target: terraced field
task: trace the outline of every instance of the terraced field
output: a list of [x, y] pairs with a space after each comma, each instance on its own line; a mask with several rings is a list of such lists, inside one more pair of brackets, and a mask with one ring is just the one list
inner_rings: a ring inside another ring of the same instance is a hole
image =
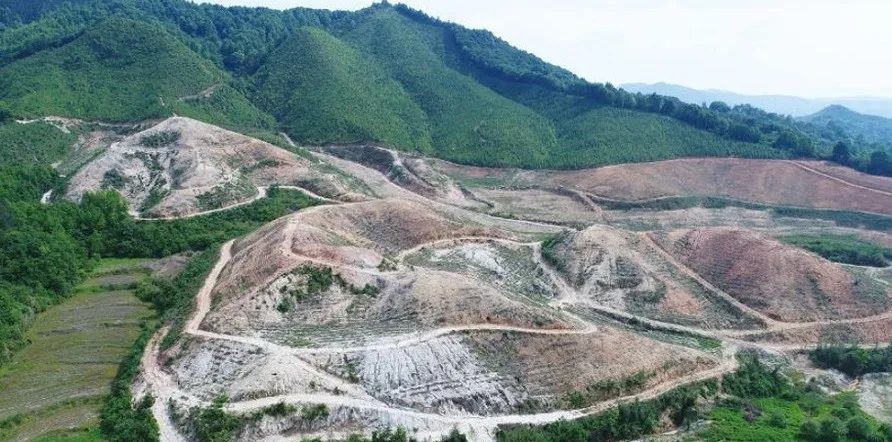
[[133, 295], [132, 289], [137, 281], [147, 276], [151, 271], [143, 260], [113, 260], [103, 262], [89, 279], [78, 288], [78, 293], [67, 301], [40, 314], [29, 334], [29, 345], [16, 355], [12, 362], [0, 370], [0, 431], [0, 439], [16, 441], [30, 440], [46, 434], [54, 434], [59, 437], [64, 434], [90, 441], [95, 433], [90, 430], [98, 425], [98, 412], [121, 360], [139, 334], [141, 322], [151, 311]]

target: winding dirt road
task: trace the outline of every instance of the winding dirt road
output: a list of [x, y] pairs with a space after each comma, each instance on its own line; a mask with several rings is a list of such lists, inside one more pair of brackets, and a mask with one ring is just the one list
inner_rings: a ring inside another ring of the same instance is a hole
[[[764, 321], [767, 328], [756, 330], [707, 330], [654, 320], [584, 301], [582, 295], [564, 280], [563, 276], [542, 259], [540, 242], [523, 242], [502, 238], [479, 236], [443, 239], [421, 244], [397, 254], [397, 263], [410, 254], [424, 248], [467, 242], [493, 242], [533, 248], [535, 260], [560, 293], [550, 305], [582, 325], [575, 329], [542, 329], [484, 324], [442, 327], [423, 332], [409, 333], [363, 346], [302, 348], [285, 346], [254, 337], [229, 335], [202, 330], [202, 322], [211, 309], [213, 290], [221, 273], [232, 257], [232, 240], [221, 247], [220, 258], [208, 275], [196, 298], [194, 312], [184, 327], [185, 334], [206, 339], [226, 340], [259, 348], [273, 355], [293, 355], [297, 369], [327, 386], [346, 394], [316, 393], [279, 395], [231, 403], [226, 408], [233, 412], [248, 412], [281, 402], [297, 404], [324, 404], [331, 407], [343, 407], [384, 413], [395, 416], [403, 416], [428, 423], [434, 434], [455, 427], [472, 436], [473, 440], [490, 442], [498, 426], [508, 424], [541, 424], [599, 413], [624, 401], [652, 399], [674, 388], [691, 383], [717, 377], [737, 369], [735, 354], [740, 347], [760, 347], [789, 350], [805, 346], [774, 346], [742, 341], [738, 339], [753, 334], [825, 325], [867, 322], [892, 318], [892, 311], [867, 318], [820, 321], [805, 323], [785, 323], [774, 320], [742, 304], [678, 262], [648, 237], [643, 235], [645, 241], [682, 272], [745, 312]], [[582, 303], [587, 308], [610, 317], [637, 322], [656, 329], [718, 339], [724, 344], [721, 356], [714, 367], [671, 380], [639, 393], [602, 402], [588, 408], [531, 414], [486, 415], [444, 414], [431, 413], [389, 405], [374, 398], [358, 386], [304, 361], [301, 357], [320, 354], [374, 351], [411, 346], [447, 335], [472, 331], [497, 331], [549, 335], [572, 335], [597, 333], [598, 327], [562, 308], [568, 306], [578, 306]], [[151, 339], [142, 360], [142, 379], [146, 385], [146, 390], [158, 399], [152, 410], [161, 430], [162, 441], [183, 441], [182, 436], [168, 413], [167, 402], [172, 399], [187, 405], [203, 405], [207, 403], [183, 390], [162, 365], [160, 343], [168, 329], [162, 329]], [[255, 201], [265, 196], [267, 188], [262, 187], [252, 200], [227, 207], [169, 219], [192, 217], [229, 209]], [[563, 227], [545, 223], [505, 219], [490, 215], [476, 214], [504, 222], [519, 223], [554, 229]], [[302, 191], [317, 199], [336, 204], [340, 203], [295, 186], [279, 186]], [[439, 207], [444, 204], [410, 192], [413, 197]], [[334, 205], [310, 207], [300, 213], [332, 209]], [[377, 269], [350, 267], [354, 271], [380, 273]], [[309, 260], [313, 258], [295, 255], [299, 259]], [[374, 178], [383, 179], [397, 188], [382, 175]], [[294, 252], [283, 244], [290, 254]], [[399, 192], [409, 192], [400, 187]]]
[[[462, 429], [479, 441], [491, 441], [496, 427], [506, 424], [541, 424], [563, 419], [571, 419], [601, 412], [623, 401], [650, 399], [681, 385], [712, 378], [737, 369], [733, 352], [727, 352], [715, 367], [672, 380], [640, 393], [600, 403], [589, 408], [532, 414], [516, 414], [492, 416], [459, 415], [429, 413], [387, 405], [373, 398], [356, 385], [339, 378], [297, 358], [300, 369], [347, 394], [332, 394], [322, 393], [281, 395], [227, 404], [227, 409], [234, 412], [247, 412], [281, 402], [300, 404], [323, 404], [333, 407], [345, 407], [383, 412], [438, 424], [446, 431], [453, 427]], [[228, 335], [201, 330], [201, 324], [212, 306], [212, 292], [222, 271], [232, 258], [232, 240], [221, 246], [220, 258], [208, 275], [197, 296], [194, 312], [184, 327], [184, 333], [201, 338], [226, 340], [258, 347], [272, 354], [307, 355], [321, 353], [367, 351], [408, 346], [453, 333], [482, 330], [551, 335], [592, 334], [598, 330], [594, 323], [580, 329], [540, 329], [484, 324], [438, 328], [422, 333], [404, 335], [395, 340], [359, 347], [296, 348], [279, 345], [259, 338]], [[147, 390], [157, 398], [153, 412], [161, 430], [162, 440], [178, 442], [184, 440], [167, 411], [167, 402], [173, 398], [190, 406], [208, 404], [181, 389], [159, 362], [161, 357], [160, 342], [167, 332], [166, 328], [157, 333], [149, 344], [142, 360], [142, 377], [147, 385]], [[511, 242], [498, 238], [485, 238], [486, 240]], [[430, 246], [445, 240], [439, 240], [425, 245]], [[479, 236], [465, 239], [480, 241]], [[539, 243], [513, 243], [524, 245]]]

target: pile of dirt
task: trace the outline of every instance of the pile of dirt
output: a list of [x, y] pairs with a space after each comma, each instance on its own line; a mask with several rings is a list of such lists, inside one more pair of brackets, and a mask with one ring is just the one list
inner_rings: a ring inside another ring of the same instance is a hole
[[73, 176], [66, 195], [69, 199], [78, 200], [87, 192], [102, 189], [111, 189], [120, 192], [127, 200], [133, 213], [140, 213], [150, 217], [181, 216], [228, 206], [249, 200], [258, 194], [258, 187], [277, 184], [301, 186], [321, 195], [348, 200], [361, 199], [343, 177], [326, 169], [315, 158], [299, 156], [270, 144], [188, 118], [172, 117], [148, 129], [129, 136], [113, 144], [99, 156]]
[[790, 322], [862, 317], [878, 313], [887, 309], [890, 303], [887, 291], [855, 276], [839, 265], [797, 248], [780, 242], [768, 236], [744, 229], [730, 228], [708, 228], [692, 230], [678, 230], [650, 235], [656, 242], [684, 265], [741, 302], [775, 319]]

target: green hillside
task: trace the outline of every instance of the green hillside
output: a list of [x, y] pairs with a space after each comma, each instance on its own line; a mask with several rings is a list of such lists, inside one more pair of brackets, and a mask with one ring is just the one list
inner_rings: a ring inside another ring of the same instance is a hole
[[547, 152], [556, 145], [553, 128], [549, 121], [532, 110], [493, 91], [447, 65], [446, 59], [450, 35], [444, 29], [413, 21], [392, 8], [379, 7], [370, 10], [349, 28], [340, 30], [340, 36], [376, 59], [403, 87], [426, 113], [431, 124], [432, 140], [438, 155], [451, 160], [478, 164], [534, 167], [546, 165]]
[[[35, 117], [55, 115], [110, 121], [130, 121], [170, 116], [180, 98], [194, 94], [214, 85], [226, 82], [228, 76], [209, 61], [202, 58], [158, 25], [112, 17], [60, 47], [43, 51], [0, 68], [0, 100], [5, 101], [14, 114], [20, 117]], [[228, 107], [242, 109], [254, 107], [238, 94], [231, 94], [221, 111], [210, 111], [212, 121], [225, 120], [217, 115]]]
[[859, 141], [855, 144], [873, 143], [882, 144], [892, 149], [892, 119], [859, 113], [840, 105], [831, 105], [816, 113], [799, 118], [799, 120], [809, 123], [819, 128], [826, 136], [831, 137], [835, 134], [849, 135]]
[[491, 33], [437, 20], [403, 5], [377, 4], [356, 12], [297, 9], [282, 11], [260, 8], [229, 8], [180, 0], [39, 0], [6, 10], [0, 30], [0, 108], [5, 100], [17, 118], [58, 114], [90, 119], [133, 120], [180, 114], [244, 131], [277, 129], [286, 131], [296, 140], [310, 144], [372, 142], [470, 164], [493, 166], [572, 168], [690, 156], [793, 157], [834, 159], [833, 149], [840, 140], [850, 144], [853, 153], [846, 165], [876, 173], [892, 173], [892, 158], [872, 153], [879, 147], [854, 134], [858, 128], [825, 129], [745, 105], [729, 106], [718, 101], [703, 107], [658, 94], [631, 93], [608, 84], [592, 83], [512, 46]]
[[330, 143], [381, 142], [419, 151], [429, 151], [431, 146], [430, 133], [426, 116], [396, 81], [391, 78], [380, 66], [363, 56], [355, 49], [318, 28], [302, 28], [270, 54], [268, 60], [255, 76], [255, 102], [275, 116], [283, 127], [294, 139], [313, 144]]

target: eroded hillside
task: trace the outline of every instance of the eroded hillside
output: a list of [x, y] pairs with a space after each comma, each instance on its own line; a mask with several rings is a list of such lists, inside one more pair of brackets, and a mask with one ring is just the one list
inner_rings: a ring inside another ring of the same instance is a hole
[[[260, 142], [182, 119], [173, 119], [113, 146], [84, 170], [104, 170], [119, 149], [153, 149], [132, 143], [177, 126], [188, 134], [166, 148], [171, 157], [193, 152], [217, 159], [211, 165], [274, 158], [282, 164], [249, 171], [219, 168], [256, 186], [302, 183], [320, 169], [366, 193], [349, 199], [342, 190], [318, 206], [286, 216], [226, 245], [198, 297], [196, 308], [178, 344], [162, 352], [158, 334], [145, 355], [137, 392], [158, 396], [154, 413], [166, 438], [187, 441], [194, 431], [189, 412], [223, 394], [230, 399], [223, 409], [242, 420], [240, 440], [322, 436], [327, 438], [397, 426], [416, 430], [416, 435], [436, 437], [457, 428], [474, 440], [491, 440], [500, 425], [549, 422], [596, 413], [622, 399], [653, 397], [674, 387], [735, 370], [737, 350], [785, 351], [816, 343], [844, 328], [868, 343], [884, 340], [883, 325], [892, 318], [888, 274], [841, 265], [774, 239], [790, 231], [843, 232], [887, 244], [892, 239], [875, 214], [871, 225], [851, 226], [840, 220], [771, 213], [784, 205], [857, 209], [868, 203], [887, 210], [876, 178], [818, 164], [804, 165], [786, 161], [751, 163], [740, 160], [697, 160], [697, 168], [658, 163], [574, 172], [473, 170], [372, 146], [332, 146], [298, 156]], [[735, 172], [722, 181], [717, 177], [740, 166], [794, 172], [826, 191], [786, 196], [743, 190], [751, 200], [740, 205], [649, 206], [613, 198], [624, 189], [639, 189], [636, 198], [697, 195], [708, 184], [715, 196], [741, 192]], [[667, 173], [699, 170], [702, 185]], [[256, 415], [280, 402], [290, 406], [283, 415]], [[196, 211], [195, 198], [180, 197], [166, 203], [187, 208]], [[101, 187], [101, 181], [76, 179], [85, 189]], [[659, 182], [677, 183], [656, 194]], [[215, 144], [210, 134], [229, 137]], [[540, 196], [552, 206], [535, 204]], [[326, 409], [309, 419], [307, 412]]]

